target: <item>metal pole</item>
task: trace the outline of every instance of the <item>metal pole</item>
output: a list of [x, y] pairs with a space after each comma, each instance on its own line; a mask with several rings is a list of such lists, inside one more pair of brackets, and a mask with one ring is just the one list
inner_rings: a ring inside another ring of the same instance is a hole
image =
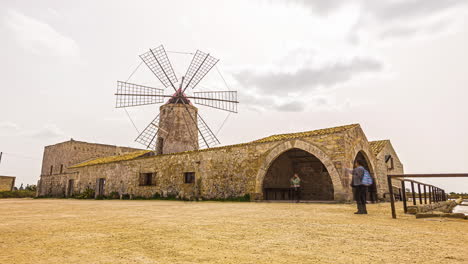
[[418, 192], [420, 204], [422, 204], [422, 201], [421, 188], [420, 184], [418, 182]]
[[426, 185], [423, 185], [424, 193], [424, 203], [427, 204], [427, 196]]
[[415, 192], [414, 187], [414, 183], [415, 182], [411, 181], [411, 187], [412, 195], [413, 205], [416, 205]]
[[404, 213], [407, 213], [407, 200], [406, 196], [405, 181], [403, 180], [401, 181], [402, 195], [402, 199], [403, 203]]
[[390, 195], [391, 206], [392, 214], [392, 218], [395, 219], [396, 219], [396, 216], [395, 203], [393, 191], [392, 182], [391, 176], [387, 176], [388, 182], [389, 191]]

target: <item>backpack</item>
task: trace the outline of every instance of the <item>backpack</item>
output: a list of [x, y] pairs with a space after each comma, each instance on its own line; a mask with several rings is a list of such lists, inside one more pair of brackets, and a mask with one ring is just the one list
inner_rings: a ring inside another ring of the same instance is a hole
[[364, 174], [362, 178], [362, 185], [367, 186], [371, 186], [373, 184], [373, 180], [369, 172], [365, 169], [364, 170]]

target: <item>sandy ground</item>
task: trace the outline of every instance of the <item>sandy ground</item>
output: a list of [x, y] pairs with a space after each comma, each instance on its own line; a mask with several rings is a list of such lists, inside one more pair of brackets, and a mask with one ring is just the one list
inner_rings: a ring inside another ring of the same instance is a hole
[[334, 204], [245, 203], [154, 201], [110, 201], [50, 199], [2, 199], [0, 203], [0, 263], [371, 263], [468, 263], [468, 221], [452, 219], [417, 219], [413, 216], [403, 215], [400, 207], [397, 221], [390, 218], [389, 204], [375, 204], [368, 207], [370, 215], [354, 215], [354, 205]]

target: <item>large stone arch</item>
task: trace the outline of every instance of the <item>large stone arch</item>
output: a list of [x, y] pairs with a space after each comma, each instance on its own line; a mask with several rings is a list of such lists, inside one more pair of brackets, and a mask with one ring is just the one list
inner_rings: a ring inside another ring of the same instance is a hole
[[269, 152], [265, 158], [258, 172], [256, 177], [256, 181], [255, 192], [259, 194], [263, 194], [263, 190], [262, 188], [264, 179], [267, 172], [271, 164], [283, 153], [291, 149], [295, 148], [303, 150], [311, 154], [321, 161], [326, 168], [330, 176], [333, 185], [334, 191], [334, 200], [346, 199], [346, 197], [342, 197], [344, 191], [341, 182], [340, 175], [334, 165], [332, 161], [327, 154], [318, 147], [310, 143], [300, 140], [291, 140], [279, 144], [273, 147]]

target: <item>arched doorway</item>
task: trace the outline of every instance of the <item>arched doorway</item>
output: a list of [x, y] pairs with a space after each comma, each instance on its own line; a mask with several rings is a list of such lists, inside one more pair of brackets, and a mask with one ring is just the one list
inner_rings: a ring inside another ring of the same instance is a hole
[[306, 151], [296, 148], [292, 148], [279, 155], [270, 165], [265, 175], [263, 182], [263, 191], [265, 200], [291, 200], [289, 192], [290, 186], [290, 179], [294, 173], [298, 173], [302, 181], [301, 186], [301, 200], [334, 200], [334, 190], [332, 180], [324, 164], [318, 158]]
[[359, 161], [368, 172], [369, 172], [373, 179], [373, 183], [372, 185], [368, 187], [368, 191], [367, 200], [372, 202], [376, 202], [377, 200], [377, 187], [375, 178], [374, 171], [369, 161], [367, 156], [363, 151], [359, 151], [356, 156], [354, 162]]

